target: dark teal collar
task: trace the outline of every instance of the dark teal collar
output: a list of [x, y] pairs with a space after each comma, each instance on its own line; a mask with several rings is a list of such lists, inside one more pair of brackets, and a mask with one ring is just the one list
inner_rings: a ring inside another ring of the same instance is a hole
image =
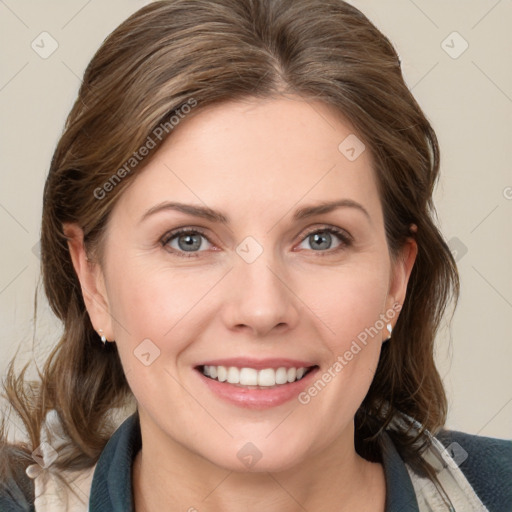
[[134, 512], [131, 471], [133, 460], [142, 445], [138, 412], [136, 412], [124, 421], [111, 437], [101, 454], [94, 473], [91, 488], [89, 507], [89, 512]]
[[[134, 414], [126, 419], [113, 435], [102, 452], [94, 473], [91, 489], [89, 508], [89, 512], [134, 512], [132, 493], [131, 469], [134, 458], [142, 446], [138, 412]], [[382, 457], [386, 480], [387, 499], [386, 504], [386, 512], [398, 511], [403, 512], [418, 512], [419, 510], [413, 486], [405, 465], [389, 436], [384, 434], [382, 440]]]

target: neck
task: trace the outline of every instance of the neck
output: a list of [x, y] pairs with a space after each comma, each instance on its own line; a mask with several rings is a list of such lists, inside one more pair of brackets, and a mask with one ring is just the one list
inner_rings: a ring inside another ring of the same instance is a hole
[[242, 509], [248, 512], [258, 511], [263, 508], [269, 512], [295, 512], [299, 510], [349, 511], [360, 510], [371, 512], [384, 512], [385, 496], [385, 479], [382, 465], [365, 460], [357, 454], [354, 447], [352, 426], [349, 432], [344, 433], [323, 451], [284, 471], [274, 472], [238, 472], [221, 468], [179, 444], [153, 435], [142, 436], [143, 447], [136, 456], [133, 468], [133, 487], [135, 510], [139, 512], [152, 512], [162, 510], [184, 510], [191, 512], [234, 512]]

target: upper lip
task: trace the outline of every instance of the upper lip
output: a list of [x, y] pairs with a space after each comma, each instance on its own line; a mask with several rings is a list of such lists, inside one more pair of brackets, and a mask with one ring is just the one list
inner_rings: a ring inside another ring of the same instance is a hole
[[300, 368], [302, 367], [307, 368], [316, 365], [312, 361], [307, 361], [284, 358], [274, 358], [260, 359], [241, 357], [236, 358], [210, 360], [202, 362], [196, 366], [219, 366], [245, 368], [244, 367], [260, 370], [267, 368], [277, 368], [281, 367], [290, 368]]

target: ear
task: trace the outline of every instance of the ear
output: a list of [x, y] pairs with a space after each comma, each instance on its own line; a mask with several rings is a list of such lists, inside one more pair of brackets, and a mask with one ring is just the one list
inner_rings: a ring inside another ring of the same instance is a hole
[[[391, 275], [390, 279], [388, 295], [386, 299], [386, 311], [394, 310], [398, 313], [396, 306], [397, 304], [401, 307], [405, 301], [408, 282], [418, 253], [418, 247], [414, 238], [409, 237], [402, 246], [396, 258], [392, 263]], [[395, 313], [394, 318], [390, 318], [389, 322], [393, 329], [397, 321], [399, 315]], [[387, 329], [384, 329], [383, 341], [390, 337]], [[417, 226], [412, 224], [411, 231], [417, 232]]]
[[92, 325], [96, 331], [102, 330], [105, 337], [109, 340], [113, 340], [112, 318], [110, 314], [110, 310], [103, 273], [100, 265], [96, 262], [89, 260], [84, 244], [83, 230], [77, 224], [71, 223], [65, 223], [63, 226], [64, 233], [68, 240], [68, 246], [74, 268], [80, 283], [83, 297]]

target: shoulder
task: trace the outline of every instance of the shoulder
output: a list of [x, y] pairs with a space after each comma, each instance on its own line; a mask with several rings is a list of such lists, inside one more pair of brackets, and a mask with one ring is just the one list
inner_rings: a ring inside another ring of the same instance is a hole
[[34, 481], [25, 473], [25, 464], [23, 458], [19, 449], [12, 445], [5, 445], [0, 448], [0, 510], [3, 512], [34, 512]]
[[442, 430], [435, 436], [445, 447], [477, 494], [490, 511], [512, 511], [512, 440], [507, 440], [474, 435], [452, 430]]

